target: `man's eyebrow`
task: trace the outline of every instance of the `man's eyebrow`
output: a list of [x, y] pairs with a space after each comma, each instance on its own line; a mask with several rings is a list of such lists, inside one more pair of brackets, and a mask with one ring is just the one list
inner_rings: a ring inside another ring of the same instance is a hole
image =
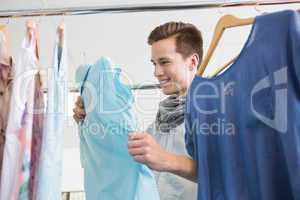
[[167, 57], [162, 57], [158, 59], [159, 61], [168, 60], [170, 59]]
[[[162, 57], [157, 60], [160, 61], [169, 60], [171, 58], [166, 57]], [[153, 63], [155, 63], [155, 61], [153, 59], [149, 60]]]

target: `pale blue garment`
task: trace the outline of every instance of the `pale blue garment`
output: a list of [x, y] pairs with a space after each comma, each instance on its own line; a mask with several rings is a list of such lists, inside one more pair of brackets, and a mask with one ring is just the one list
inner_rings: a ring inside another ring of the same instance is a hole
[[65, 38], [64, 41], [63, 48], [58, 46], [58, 42], [56, 43], [53, 58], [53, 68], [49, 70], [48, 75], [49, 79], [48, 81], [47, 110], [45, 118], [44, 130], [42, 148], [42, 154], [40, 162], [39, 183], [38, 185], [37, 200], [57, 200], [61, 199], [61, 190], [62, 168], [62, 156], [64, 124], [66, 109], [66, 103], [68, 92], [68, 79], [67, 72], [68, 74], [67, 52]]
[[137, 131], [138, 127], [136, 118], [131, 109], [134, 99], [129, 87], [120, 82], [120, 75], [121, 71], [119, 68], [115, 69], [111, 68], [111, 63], [107, 58], [102, 58], [93, 65], [79, 67], [76, 74], [76, 80], [81, 84], [81, 94], [87, 115], [80, 127], [80, 139], [81, 159], [84, 170], [85, 190], [87, 200], [159, 200], [159, 196], [154, 176], [151, 170], [147, 167], [134, 161], [128, 152], [127, 144], [129, 132]]

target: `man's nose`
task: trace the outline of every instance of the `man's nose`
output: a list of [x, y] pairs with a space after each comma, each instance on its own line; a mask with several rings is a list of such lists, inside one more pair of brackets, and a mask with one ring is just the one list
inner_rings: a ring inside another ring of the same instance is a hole
[[161, 66], [157, 65], [155, 65], [154, 76], [157, 77], [162, 76], [164, 74]]

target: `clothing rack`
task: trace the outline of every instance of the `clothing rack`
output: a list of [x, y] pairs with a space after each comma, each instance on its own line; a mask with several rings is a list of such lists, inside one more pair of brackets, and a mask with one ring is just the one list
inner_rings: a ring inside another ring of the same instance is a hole
[[54, 16], [85, 15], [105, 13], [118, 13], [141, 12], [166, 11], [178, 10], [193, 9], [201, 9], [226, 7], [247, 6], [270, 5], [287, 4], [300, 3], [300, 0], [274, 0], [242, 1], [220, 0], [213, 0], [209, 1], [199, 1], [175, 2], [164, 3], [144, 4], [129, 4], [106, 6], [79, 7], [63, 8], [36, 9], [14, 10], [0, 10], [0, 18], [16, 18], [25, 17], [48, 16]]
[[[209, 1], [190, 1], [178, 3], [179, 2], [172, 2], [149, 4], [130, 4], [106, 6], [79, 7], [61, 8], [37, 9], [4, 10], [0, 10], [0, 19], [7, 18], [15, 18], [45, 16], [61, 16], [82, 15], [86, 15], [106, 13], [119, 13], [142, 12], [150, 12], [165, 11], [195, 9], [201, 9], [216, 8], [227, 7], [248, 6], [271, 5], [289, 4], [300, 3], [300, 0], [272, 0], [242, 1], [220, 0], [211, 0]], [[159, 84], [154, 84], [150, 85], [134, 85], [129, 87], [133, 90], [138, 90], [155, 89], [160, 87]], [[69, 92], [79, 92], [78, 88], [69, 88]], [[47, 94], [47, 89], [42, 90]]]

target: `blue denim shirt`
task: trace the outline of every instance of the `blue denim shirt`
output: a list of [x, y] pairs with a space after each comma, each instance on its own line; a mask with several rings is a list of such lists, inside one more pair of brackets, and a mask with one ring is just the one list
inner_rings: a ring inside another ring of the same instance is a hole
[[237, 59], [227, 71], [217, 77], [209, 79], [196, 76], [193, 81], [188, 93], [186, 106], [186, 145], [189, 153], [197, 163], [198, 173], [198, 200], [280, 200], [284, 199], [295, 200], [300, 199], [300, 56], [300, 15], [295, 11], [282, 11], [256, 17], [249, 38]]

